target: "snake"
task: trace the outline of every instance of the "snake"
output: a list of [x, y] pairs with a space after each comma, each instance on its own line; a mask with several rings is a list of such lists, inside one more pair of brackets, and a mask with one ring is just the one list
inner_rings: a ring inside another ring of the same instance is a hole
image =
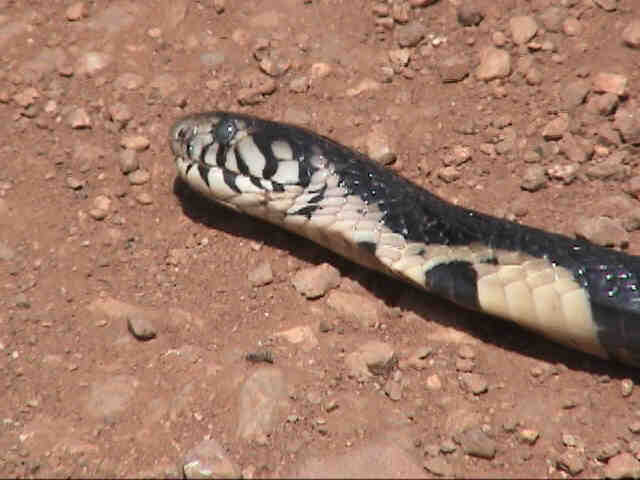
[[403, 281], [465, 308], [508, 320], [569, 348], [636, 367], [640, 365], [640, 257], [601, 246], [581, 237], [569, 237], [456, 205], [421, 187], [364, 154], [303, 127], [234, 112], [214, 111], [188, 114], [176, 120], [170, 128], [170, 145], [179, 177], [191, 188], [206, 198], [231, 209], [269, 222], [309, 239], [358, 264]]

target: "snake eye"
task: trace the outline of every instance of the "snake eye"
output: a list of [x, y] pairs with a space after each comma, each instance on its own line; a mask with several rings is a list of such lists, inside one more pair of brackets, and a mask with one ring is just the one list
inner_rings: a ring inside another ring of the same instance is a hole
[[216, 127], [215, 132], [215, 136], [218, 142], [222, 145], [228, 145], [236, 134], [237, 129], [233, 120], [228, 119], [223, 121]]

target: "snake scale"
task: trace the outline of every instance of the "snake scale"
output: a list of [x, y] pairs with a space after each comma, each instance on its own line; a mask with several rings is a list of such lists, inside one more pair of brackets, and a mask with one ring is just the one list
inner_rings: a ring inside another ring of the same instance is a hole
[[636, 366], [640, 365], [640, 258], [598, 246], [583, 239], [566, 237], [453, 205], [359, 153], [304, 128], [235, 113], [211, 112], [189, 115], [176, 121], [170, 131], [170, 142], [179, 176], [193, 189], [220, 204], [273, 223], [308, 238], [361, 265], [401, 279], [466, 308], [510, 320], [559, 343], [584, 352]]

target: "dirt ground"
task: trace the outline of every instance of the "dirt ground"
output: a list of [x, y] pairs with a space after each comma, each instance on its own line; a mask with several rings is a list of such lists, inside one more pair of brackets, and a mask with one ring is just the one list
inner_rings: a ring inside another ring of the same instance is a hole
[[[615, 477], [640, 474], [640, 413], [637, 371], [561, 347], [509, 324], [464, 310], [354, 265], [309, 242], [264, 223], [208, 204], [178, 181], [166, 138], [172, 121], [185, 114], [205, 110], [235, 110], [305, 126], [391, 163], [391, 168], [453, 202], [556, 232], [586, 236], [640, 254], [639, 156], [640, 6], [636, 0], [312, 0], [211, 0], [68, 1], [0, 0], [0, 375], [0, 477], [166, 477], [207, 475], [257, 477], [304, 476]], [[339, 271], [339, 286], [312, 301], [302, 296], [292, 282], [297, 275], [325, 262]], [[363, 351], [386, 357], [377, 373], [359, 372], [353, 363]], [[268, 352], [272, 364], [246, 355]]]

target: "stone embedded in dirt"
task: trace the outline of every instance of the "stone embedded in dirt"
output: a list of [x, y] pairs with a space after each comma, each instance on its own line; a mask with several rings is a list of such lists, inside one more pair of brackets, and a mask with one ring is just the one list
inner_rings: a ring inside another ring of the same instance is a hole
[[372, 341], [364, 344], [356, 351], [350, 354], [345, 358], [345, 362], [349, 370], [349, 374], [355, 378], [360, 379], [365, 379], [375, 375], [383, 375], [391, 371], [396, 363], [396, 358], [395, 353], [392, 347], [385, 343], [377, 341]]
[[21, 107], [26, 108], [34, 104], [35, 100], [40, 99], [40, 93], [34, 87], [28, 87], [23, 90], [17, 93], [12, 97], [14, 102]]
[[145, 169], [138, 169], [126, 175], [128, 180], [131, 185], [141, 185], [145, 184], [149, 181], [151, 176], [149, 171]]
[[91, 119], [89, 115], [84, 108], [76, 108], [71, 111], [68, 115], [67, 120], [68, 124], [74, 129], [83, 129], [92, 128]]
[[582, 79], [578, 79], [567, 84], [560, 92], [560, 98], [564, 107], [568, 110], [572, 110], [582, 104], [584, 101], [591, 88], [590, 82]]
[[121, 102], [118, 102], [108, 107], [108, 112], [110, 117], [114, 122], [118, 123], [120, 128], [123, 128], [133, 117], [133, 115], [129, 108], [129, 106]]
[[365, 92], [378, 90], [381, 88], [381, 84], [373, 79], [365, 78], [356, 85], [355, 87], [347, 89], [345, 93], [347, 96], [352, 97], [357, 96]]
[[546, 171], [544, 167], [540, 165], [531, 165], [526, 169], [522, 179], [520, 187], [524, 190], [534, 192], [539, 190], [546, 186]]
[[379, 316], [377, 304], [375, 301], [361, 295], [336, 291], [332, 291], [327, 298], [327, 304], [337, 312], [344, 319], [350, 321], [354, 320], [363, 328], [369, 328], [373, 327], [379, 323]]
[[0, 260], [6, 261], [10, 261], [14, 259], [15, 257], [15, 250], [9, 247], [9, 245], [1, 241], [0, 242]]
[[479, 25], [484, 18], [484, 14], [475, 1], [471, 0], [464, 0], [457, 8], [457, 19], [459, 23], [463, 26], [472, 26]]
[[423, 346], [416, 349], [405, 359], [399, 361], [399, 369], [405, 369], [411, 367], [420, 370], [427, 368], [429, 365], [429, 358], [433, 350], [432, 348], [427, 346]]
[[383, 389], [385, 393], [390, 399], [394, 401], [398, 401], [402, 399], [402, 383], [391, 379], [389, 379], [385, 384]]
[[519, 16], [513, 17], [509, 20], [509, 24], [513, 41], [518, 45], [524, 44], [531, 40], [536, 35], [538, 28], [538, 26], [534, 18], [531, 16], [522, 15], [524, 16]]
[[[424, 471], [411, 453], [397, 445], [398, 441], [394, 439], [385, 439], [374, 442], [367, 442], [363, 446], [351, 448], [344, 455], [326, 454], [313, 457], [306, 456], [298, 464], [293, 472], [287, 472], [286, 477], [305, 478], [424, 478]], [[314, 449], [308, 449], [309, 453]]]
[[583, 471], [585, 467], [585, 463], [584, 458], [574, 451], [568, 450], [562, 454], [557, 458], [556, 463], [557, 468], [568, 473], [572, 476], [575, 476], [579, 474]]
[[306, 298], [311, 299], [315, 299], [323, 296], [330, 290], [339, 286], [341, 280], [339, 271], [334, 267], [324, 262], [323, 264], [298, 271], [292, 278], [292, 283], [295, 289]]
[[582, 23], [575, 17], [567, 17], [564, 21], [562, 25], [563, 32], [568, 36], [571, 37], [579, 36], [582, 33], [583, 29]]
[[592, 82], [593, 90], [596, 92], [608, 92], [620, 96], [627, 96], [628, 78], [624, 75], [606, 72], [598, 72], [593, 78]]
[[567, 15], [566, 9], [560, 7], [554, 6], [550, 6], [541, 12], [538, 17], [541, 22], [543, 26], [547, 31], [556, 33], [562, 31], [562, 25]]
[[130, 150], [126, 149], [121, 151], [119, 156], [121, 172], [126, 175], [133, 172], [139, 168], [139, 162], [137, 158], [135, 150]]
[[146, 315], [144, 311], [139, 311], [128, 315], [127, 316], [127, 326], [129, 331], [139, 340], [149, 340], [156, 337], [157, 333], [153, 323], [153, 319], [151, 315]]
[[479, 374], [469, 373], [462, 373], [460, 376], [460, 382], [461, 386], [464, 390], [472, 393], [475, 395], [479, 395], [488, 392], [488, 383], [485, 377]]
[[557, 140], [561, 139], [569, 127], [569, 118], [567, 114], [562, 114], [557, 117], [546, 124], [542, 131], [542, 135], [544, 139], [548, 141], [553, 140]]
[[214, 439], [206, 439], [201, 442], [186, 454], [182, 468], [185, 479], [194, 479], [213, 478], [217, 479], [232, 478], [241, 478], [239, 467], [231, 460], [220, 443]]
[[142, 75], [130, 72], [124, 72], [116, 77], [114, 81], [114, 87], [118, 90], [127, 90], [131, 91], [139, 88], [145, 84], [145, 79]]
[[597, 460], [602, 461], [606, 461], [620, 453], [620, 446], [619, 442], [615, 441], [613, 442], [607, 443], [599, 447], [596, 452], [596, 456]]
[[631, 172], [630, 166], [623, 163], [627, 155], [625, 151], [618, 151], [610, 155], [602, 161], [589, 166], [585, 172], [587, 177], [592, 180], [604, 180], [623, 181], [627, 180]]
[[432, 374], [427, 377], [425, 385], [428, 390], [433, 391], [438, 391], [442, 389], [442, 382], [440, 378], [437, 374]]
[[274, 337], [281, 337], [294, 344], [300, 344], [303, 351], [308, 352], [315, 348], [319, 343], [311, 328], [308, 326], [299, 326], [283, 331], [275, 333]]
[[575, 231], [576, 235], [597, 244], [610, 247], [615, 246], [626, 246], [629, 242], [629, 235], [617, 220], [602, 216], [596, 217], [581, 217], [576, 222]]
[[94, 76], [108, 66], [109, 66], [112, 61], [111, 55], [102, 52], [90, 51], [81, 55], [76, 62], [74, 70], [80, 75]]
[[423, 465], [424, 469], [433, 474], [437, 476], [441, 476], [449, 478], [454, 476], [454, 468], [442, 457], [438, 456], [429, 459], [425, 461]]
[[617, 7], [617, 1], [619, 0], [594, 0], [594, 3], [604, 10], [608, 12], [613, 11], [615, 11]]
[[621, 393], [623, 397], [628, 397], [632, 394], [633, 390], [634, 384], [633, 380], [629, 378], [626, 378], [621, 381]]
[[389, 61], [392, 67], [395, 72], [401, 72], [403, 68], [407, 66], [411, 58], [411, 53], [410, 49], [406, 48], [401, 48], [399, 49], [391, 49], [388, 53]]
[[566, 185], [568, 185], [574, 181], [577, 176], [577, 174], [579, 167], [577, 164], [566, 164], [564, 165], [556, 164], [549, 167], [546, 172], [551, 179], [560, 180]]
[[461, 81], [468, 76], [471, 68], [470, 60], [462, 54], [452, 55], [446, 57], [439, 63], [437, 67], [440, 78], [443, 83], [452, 83]]
[[615, 94], [607, 92], [607, 93], [592, 96], [587, 103], [586, 110], [591, 113], [606, 116], [610, 115], [615, 112], [619, 104], [619, 97]]
[[135, 393], [140, 383], [135, 377], [128, 375], [118, 375], [102, 381], [97, 381], [92, 384], [89, 391], [89, 397], [86, 405], [86, 409], [90, 417], [104, 419], [110, 422], [115, 421], [119, 415], [126, 411], [132, 401], [135, 397]]
[[88, 14], [85, 2], [81, 1], [75, 3], [68, 7], [65, 13], [66, 19], [70, 21], [76, 21], [82, 18], [87, 16]]
[[281, 423], [290, 409], [290, 403], [287, 390], [287, 385], [282, 371], [273, 367], [263, 367], [254, 371], [245, 381], [240, 390], [238, 401], [238, 413], [237, 436], [246, 441], [256, 441], [260, 444], [265, 444], [267, 435], [271, 434], [275, 426]]
[[636, 145], [640, 145], [640, 115], [638, 115], [638, 110], [639, 106], [636, 101], [632, 101], [628, 104], [618, 108], [614, 116], [613, 128], [619, 131], [623, 141], [630, 144]]
[[93, 208], [88, 211], [89, 215], [95, 220], [102, 220], [106, 218], [108, 214], [111, 204], [111, 199], [104, 195], [99, 195], [94, 199], [93, 204]]
[[367, 152], [370, 158], [383, 165], [388, 165], [392, 164], [396, 161], [397, 155], [391, 145], [391, 141], [388, 135], [379, 124], [375, 124], [367, 136], [366, 141]]
[[451, 183], [459, 179], [462, 175], [460, 171], [454, 166], [448, 166], [438, 169], [437, 173], [437, 177], [446, 183]]
[[138, 151], [143, 151], [150, 147], [150, 142], [148, 138], [140, 135], [124, 135], [120, 141], [120, 145], [126, 149]]
[[73, 190], [79, 190], [83, 188], [85, 184], [85, 181], [76, 178], [76, 177], [72, 176], [68, 176], [67, 178], [66, 176], [65, 182], [68, 187]]
[[626, 26], [622, 33], [622, 39], [625, 45], [632, 48], [640, 48], [640, 20], [633, 20]]
[[272, 268], [270, 262], [267, 261], [259, 263], [255, 268], [248, 272], [248, 278], [249, 282], [252, 286], [257, 287], [264, 286], [272, 283], [274, 278]]
[[611, 479], [634, 478], [640, 478], [640, 462], [629, 453], [624, 452], [609, 459], [604, 471], [604, 477]]
[[531, 429], [522, 429], [519, 433], [519, 437], [520, 441], [526, 444], [530, 445], [534, 445], [539, 438], [540, 434], [537, 430]]
[[401, 48], [414, 47], [424, 39], [427, 33], [426, 27], [421, 22], [413, 21], [415, 22], [410, 22], [404, 25], [398, 25], [394, 31], [394, 37], [396, 42]]
[[492, 47], [488, 47], [481, 51], [480, 59], [480, 63], [477, 68], [475, 73], [479, 80], [489, 81], [498, 78], [506, 78], [511, 72], [511, 59], [510, 54], [506, 51]]
[[145, 192], [139, 192], [135, 197], [136, 202], [141, 205], [149, 205], [153, 204], [153, 198], [149, 193]]
[[474, 427], [464, 431], [460, 434], [456, 435], [456, 440], [462, 447], [465, 454], [479, 458], [492, 459], [495, 457], [496, 449], [496, 442], [485, 434], [479, 427]]
[[316, 62], [311, 65], [310, 70], [310, 74], [312, 79], [319, 79], [327, 77], [331, 73], [332, 69], [330, 64], [323, 62]]

